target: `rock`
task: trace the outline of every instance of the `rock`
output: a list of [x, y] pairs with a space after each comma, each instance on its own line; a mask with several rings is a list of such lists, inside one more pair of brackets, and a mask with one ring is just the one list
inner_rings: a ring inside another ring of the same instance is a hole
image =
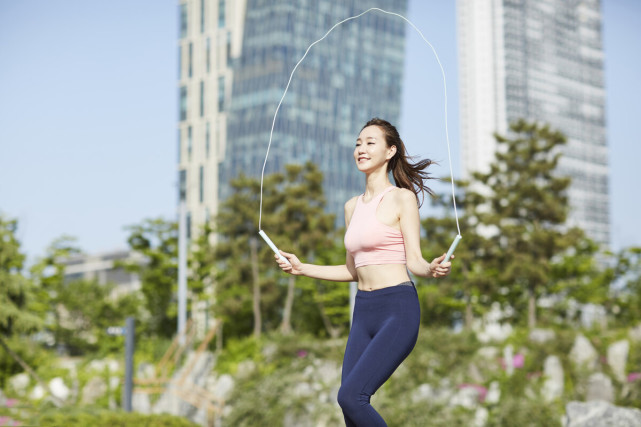
[[603, 401], [597, 401], [595, 402], [569, 402], [566, 406], [566, 413], [564, 427], [600, 427], [604, 426], [629, 427], [641, 427], [641, 410], [632, 408], [618, 407]]
[[475, 427], [484, 427], [486, 424], [489, 417], [489, 412], [486, 408], [482, 407], [480, 407], [475, 411], [473, 423], [472, 425]]
[[59, 399], [64, 401], [68, 398], [70, 393], [70, 389], [66, 385], [61, 377], [56, 377], [51, 380], [48, 385], [52, 395]]
[[38, 400], [42, 399], [45, 395], [45, 388], [38, 384], [33, 389], [29, 396], [30, 400]]
[[100, 372], [104, 371], [106, 366], [106, 362], [103, 360], [92, 360], [87, 366], [87, 370], [97, 371]]
[[105, 382], [102, 378], [98, 377], [92, 377], [83, 388], [82, 391], [81, 405], [89, 405], [93, 404], [107, 392], [107, 386]]
[[614, 343], [609, 346], [607, 352], [607, 362], [614, 374], [617, 380], [622, 383], [626, 381], [626, 367], [630, 345], [627, 340], [622, 340]]
[[238, 365], [236, 376], [241, 379], [243, 379], [247, 378], [252, 374], [254, 373], [256, 369], [256, 365], [254, 361], [250, 360], [245, 360], [241, 362]]
[[430, 384], [421, 384], [416, 390], [416, 391], [412, 396], [412, 402], [428, 401], [428, 402], [433, 400], [435, 396], [435, 392], [433, 388]]
[[136, 378], [140, 379], [144, 379], [155, 378], [156, 373], [154, 365], [150, 363], [141, 363], [137, 365], [136, 374]]
[[513, 349], [512, 345], [507, 345], [503, 350], [503, 357], [505, 365], [506, 373], [509, 376], [513, 375], [514, 370], [513, 357]]
[[462, 387], [452, 396], [449, 402], [450, 406], [460, 406], [464, 407], [468, 409], [472, 409], [476, 407], [479, 399], [480, 393], [479, 389], [475, 387]]
[[544, 343], [548, 341], [554, 340], [556, 336], [555, 332], [553, 330], [545, 329], [532, 329], [529, 334], [529, 340], [533, 342], [540, 343]]
[[133, 392], [132, 397], [132, 410], [139, 413], [146, 414], [151, 414], [151, 405], [148, 393]]
[[484, 401], [487, 404], [495, 404], [499, 402], [501, 393], [499, 384], [496, 380], [491, 382], [489, 388]]
[[585, 367], [591, 370], [597, 368], [598, 354], [588, 339], [580, 333], [575, 339], [573, 346], [570, 352], [570, 358], [576, 365]]
[[630, 339], [637, 342], [641, 341], [641, 322], [640, 324], [633, 328], [629, 330], [628, 334]]
[[498, 348], [490, 346], [484, 346], [486, 347], [482, 347], [477, 350], [477, 355], [487, 360], [493, 360], [497, 358], [499, 353], [499, 352]]
[[586, 401], [597, 401], [599, 400], [607, 402], [614, 402], [614, 390], [611, 379], [603, 373], [594, 373], [589, 377], [586, 395]]
[[560, 360], [557, 356], [551, 355], [546, 358], [544, 364], [544, 375], [546, 378], [542, 388], [543, 397], [546, 402], [550, 402], [561, 397], [563, 393], [564, 385], [564, 372]]
[[12, 389], [21, 394], [25, 392], [30, 383], [30, 376], [26, 373], [21, 373], [9, 378], [9, 383]]
[[215, 395], [225, 400], [229, 397], [234, 386], [234, 379], [228, 374], [222, 374], [216, 381], [213, 390], [211, 390]]

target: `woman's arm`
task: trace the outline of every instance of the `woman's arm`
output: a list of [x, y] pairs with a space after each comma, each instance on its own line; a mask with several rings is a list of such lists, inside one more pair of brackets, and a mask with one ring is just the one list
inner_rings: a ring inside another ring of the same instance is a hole
[[416, 201], [416, 196], [409, 190], [399, 191], [400, 204], [399, 217], [401, 231], [403, 235], [408, 269], [416, 276], [425, 277], [443, 277], [448, 275], [451, 269], [451, 263], [449, 261], [442, 265], [439, 263], [445, 258], [445, 253], [431, 262], [426, 261], [422, 255], [420, 247], [420, 223], [419, 212]]
[[[281, 260], [275, 255], [275, 257], [281, 269], [286, 272], [295, 275], [301, 275], [312, 278], [331, 281], [344, 282], [356, 281], [355, 271], [351, 272], [348, 266], [351, 255], [347, 254], [347, 260], [345, 265], [333, 265], [331, 266], [308, 264], [301, 263], [297, 256], [293, 254], [285, 252], [281, 250], [281, 254], [287, 258], [291, 264], [291, 266]], [[351, 263], [353, 266], [353, 259]]]
[[[342, 282], [349, 282], [358, 280], [354, 263], [353, 257], [347, 252], [345, 265], [339, 265], [327, 266], [301, 263], [297, 256], [293, 254], [285, 252], [281, 250], [281, 254], [288, 259], [291, 265], [288, 264], [275, 255], [276, 260], [283, 271], [295, 275], [301, 275], [313, 278], [324, 280]], [[348, 227], [355, 205], [356, 198], [353, 198], [345, 204], [345, 218], [346, 228]]]

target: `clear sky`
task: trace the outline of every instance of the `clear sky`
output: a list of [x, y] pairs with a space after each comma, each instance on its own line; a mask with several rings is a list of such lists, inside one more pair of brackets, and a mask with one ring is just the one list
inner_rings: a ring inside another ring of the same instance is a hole
[[[0, 214], [19, 220], [19, 239], [32, 262], [55, 238], [64, 234], [77, 237], [79, 246], [88, 253], [126, 248], [126, 227], [150, 217], [174, 218], [176, 198], [177, 42], [177, 0], [85, 2], [68, 0], [0, 0]], [[633, 52], [641, 40], [641, 2], [634, 0], [603, 0], [606, 73], [608, 140], [610, 149], [612, 245], [616, 248], [641, 244], [641, 202], [638, 187], [641, 182], [641, 138], [635, 125], [641, 116], [641, 84], [641, 55]], [[433, 54], [413, 30], [408, 29], [406, 72], [400, 129], [411, 153], [440, 161], [442, 166], [434, 172], [440, 176], [448, 174], [443, 111], [443, 90], [441, 74]], [[459, 170], [457, 64], [455, 2], [438, 0], [409, 0], [408, 16], [436, 48], [446, 72], [449, 103], [449, 127], [455, 177]]]

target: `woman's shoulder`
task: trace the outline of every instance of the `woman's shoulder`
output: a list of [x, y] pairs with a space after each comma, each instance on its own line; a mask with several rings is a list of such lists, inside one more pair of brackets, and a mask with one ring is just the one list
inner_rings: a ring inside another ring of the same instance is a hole
[[415, 193], [409, 189], [397, 187], [394, 191], [391, 191], [391, 195], [394, 200], [394, 202], [399, 203], [411, 203], [416, 204], [417, 198]]
[[360, 196], [359, 194], [359, 196], [355, 196], [346, 201], [345, 206], [344, 204], [345, 211], [346, 213], [351, 212], [353, 211], [356, 205], [357, 201]]

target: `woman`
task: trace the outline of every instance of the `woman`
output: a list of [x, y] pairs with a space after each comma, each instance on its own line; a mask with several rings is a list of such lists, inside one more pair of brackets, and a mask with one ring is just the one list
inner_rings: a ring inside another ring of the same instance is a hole
[[[348, 339], [343, 362], [341, 387], [338, 394], [338, 401], [342, 409], [347, 426], [386, 426], [385, 421], [370, 404], [370, 398], [409, 354], [416, 343], [420, 320], [420, 310], [416, 290], [408, 275], [408, 268], [415, 276], [439, 278], [449, 274], [451, 262], [440, 264], [445, 254], [429, 262], [423, 259], [420, 248], [418, 198], [419, 193], [432, 193], [423, 181], [429, 177], [425, 170], [432, 162], [428, 160], [411, 163], [399, 134], [395, 127], [385, 120], [374, 118], [363, 127], [356, 142], [354, 157], [357, 167], [366, 177], [365, 193], [346, 202], [345, 207], [345, 219], [346, 225], [345, 244], [347, 252], [345, 265], [327, 266], [304, 264], [293, 254], [281, 251], [291, 265], [275, 257], [282, 270], [291, 274], [332, 281], [358, 281], [358, 286], [352, 324]], [[389, 179], [390, 170], [397, 185], [392, 185]]]

